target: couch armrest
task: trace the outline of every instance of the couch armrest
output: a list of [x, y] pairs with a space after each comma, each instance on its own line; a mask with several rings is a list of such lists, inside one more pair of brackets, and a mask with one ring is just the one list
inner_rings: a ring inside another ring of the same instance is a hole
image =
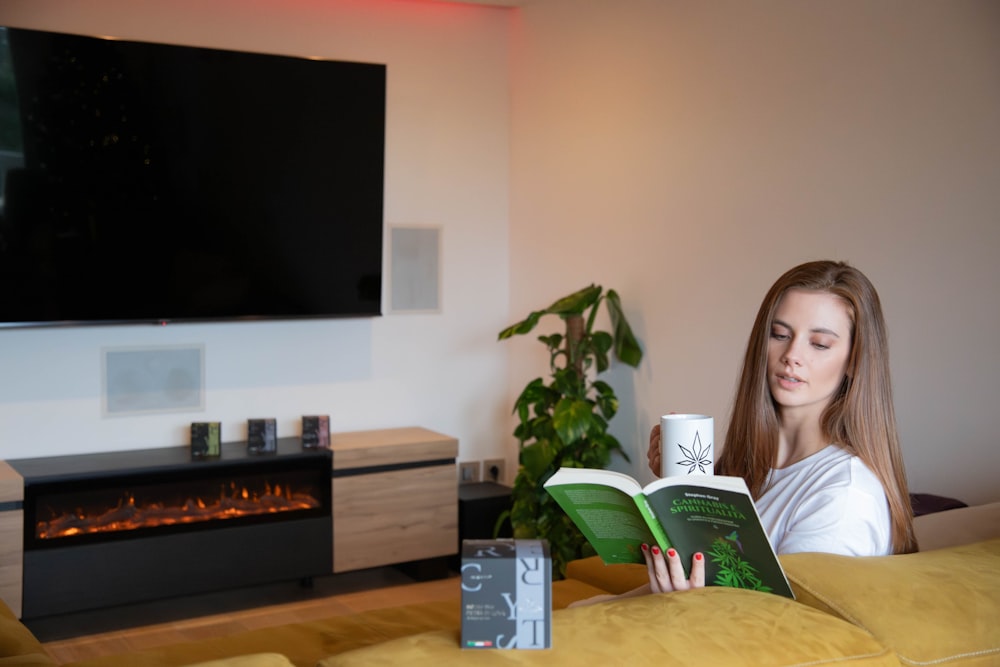
[[925, 551], [972, 543], [1000, 537], [1000, 501], [988, 504], [965, 507], [919, 516], [914, 519], [914, 527], [920, 550]]
[[854, 557], [816, 553], [799, 553], [782, 556], [781, 560], [799, 602], [847, 620], [869, 632], [883, 644], [893, 649], [905, 665], [998, 665], [1000, 655], [1000, 538], [977, 543], [910, 554], [875, 557]]

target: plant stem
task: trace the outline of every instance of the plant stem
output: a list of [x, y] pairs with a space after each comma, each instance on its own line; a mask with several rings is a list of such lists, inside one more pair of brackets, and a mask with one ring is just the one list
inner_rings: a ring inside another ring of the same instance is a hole
[[584, 358], [579, 349], [584, 336], [584, 317], [580, 314], [565, 315], [566, 332], [567, 360], [569, 364], [576, 372], [578, 377], [581, 381], [584, 376], [583, 364]]

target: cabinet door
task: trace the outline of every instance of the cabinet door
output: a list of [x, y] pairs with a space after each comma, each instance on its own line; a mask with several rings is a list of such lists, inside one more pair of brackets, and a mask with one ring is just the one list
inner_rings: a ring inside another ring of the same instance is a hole
[[333, 478], [333, 571], [339, 572], [456, 554], [457, 540], [457, 476], [455, 464], [450, 464]]

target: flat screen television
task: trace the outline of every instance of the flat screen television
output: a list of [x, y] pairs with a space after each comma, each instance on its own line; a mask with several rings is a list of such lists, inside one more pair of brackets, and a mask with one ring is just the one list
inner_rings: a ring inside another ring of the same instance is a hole
[[375, 316], [381, 313], [386, 67], [380, 64], [335, 61], [140, 42], [0, 27], [0, 328], [61, 325], [351, 317]]

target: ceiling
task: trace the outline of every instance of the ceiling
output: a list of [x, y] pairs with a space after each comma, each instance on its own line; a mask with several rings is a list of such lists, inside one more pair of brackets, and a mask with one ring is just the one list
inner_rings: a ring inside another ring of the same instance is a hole
[[516, 7], [526, 5], [532, 0], [447, 0], [445, 1], [458, 3], [508, 7]]

